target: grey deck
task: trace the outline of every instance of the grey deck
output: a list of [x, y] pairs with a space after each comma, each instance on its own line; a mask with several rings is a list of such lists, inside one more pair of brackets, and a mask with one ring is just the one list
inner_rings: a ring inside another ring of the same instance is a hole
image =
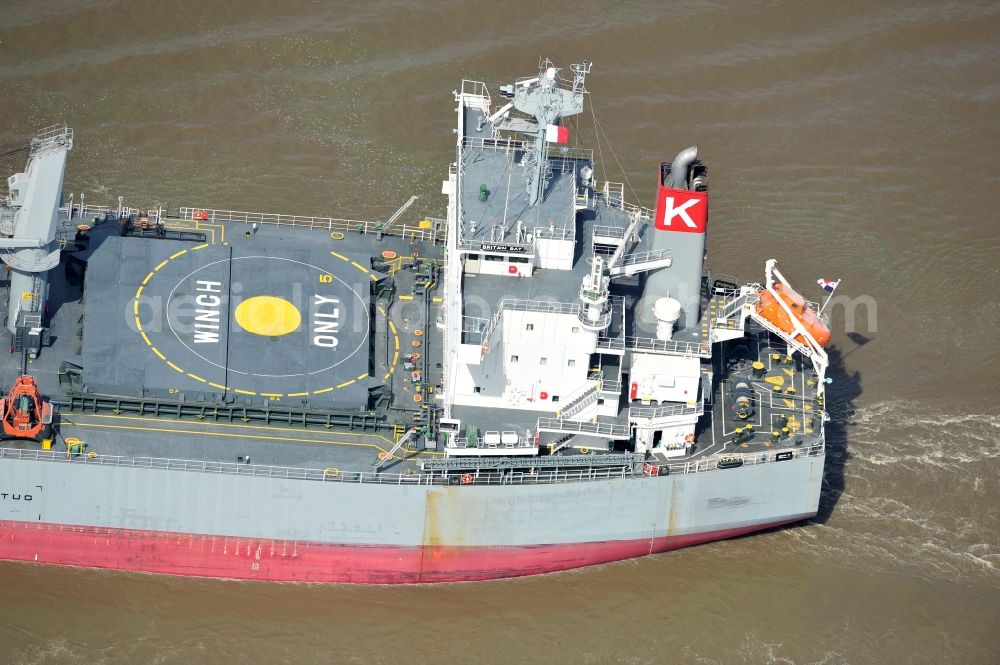
[[[232, 406], [247, 404], [361, 411], [367, 406], [369, 388], [381, 386], [392, 394], [392, 407], [382, 416], [378, 431], [337, 431], [324, 428], [142, 416], [110, 413], [58, 412], [55, 450], [64, 450], [63, 439], [77, 436], [96, 454], [231, 462], [312, 468], [370, 471], [377, 455], [390, 449], [394, 442], [393, 425], [410, 426], [421, 406], [412, 400], [417, 381], [405, 367], [416, 329], [427, 326], [423, 304], [413, 296], [415, 271], [403, 269], [392, 275], [396, 297], [390, 302], [369, 295], [370, 283], [384, 275], [360, 270], [354, 263], [370, 270], [371, 258], [388, 249], [402, 256], [440, 257], [440, 248], [414, 240], [349, 233], [335, 241], [327, 231], [265, 226], [247, 236], [250, 226], [239, 223], [201, 225], [208, 243], [159, 239], [120, 237], [115, 223], [97, 225], [90, 233], [90, 247], [78, 254], [88, 260], [86, 292], [68, 282], [61, 267], [51, 271], [49, 304], [52, 344], [26, 366], [48, 399], [65, 400], [67, 395], [59, 380], [60, 363], [68, 359], [84, 368], [84, 379], [89, 392]], [[175, 299], [192, 294], [189, 276], [231, 283], [233, 300], [256, 291], [286, 297], [304, 311], [302, 330], [274, 339], [242, 331], [230, 316], [220, 316], [219, 344], [194, 345], [183, 326], [183, 314], [151, 326]], [[337, 349], [357, 350], [337, 364], [332, 352], [309, 345], [309, 284], [320, 285], [318, 274], [331, 274], [337, 293], [323, 292], [325, 297], [356, 298], [355, 324], [340, 327]], [[438, 341], [422, 335], [420, 350], [427, 358], [430, 371], [418, 383], [439, 385], [441, 350]], [[433, 458], [435, 452], [402, 452], [381, 468], [391, 472], [417, 471], [413, 459]], [[0, 354], [0, 382], [6, 389], [21, 372], [21, 353]], [[154, 272], [141, 294], [140, 319], [152, 344], [146, 344], [133, 322], [135, 292], [149, 273]], [[168, 228], [194, 230], [191, 221], [168, 220]], [[36, 442], [5, 441], [4, 447], [37, 448]], [[288, 398], [287, 393], [322, 391], [331, 386], [335, 390]], [[430, 304], [431, 331], [438, 305]], [[208, 385], [208, 381], [232, 388], [226, 392]], [[9, 292], [0, 282], [0, 295], [5, 301]], [[152, 345], [165, 356], [162, 360], [151, 349]], [[86, 221], [74, 218], [67, 226]], [[167, 360], [185, 371], [177, 372]]]

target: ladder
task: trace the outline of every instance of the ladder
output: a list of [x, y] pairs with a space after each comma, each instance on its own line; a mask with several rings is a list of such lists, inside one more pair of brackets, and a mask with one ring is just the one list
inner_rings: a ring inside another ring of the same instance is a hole
[[376, 472], [400, 450], [404, 448], [405, 444], [416, 434], [416, 428], [411, 428], [404, 436], [397, 440], [394, 446], [383, 456], [380, 455], [377, 460], [373, 465]]

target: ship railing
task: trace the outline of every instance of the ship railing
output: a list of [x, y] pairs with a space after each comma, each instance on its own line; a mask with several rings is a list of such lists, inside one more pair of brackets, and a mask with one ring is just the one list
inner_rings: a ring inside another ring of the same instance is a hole
[[587, 310], [581, 307], [577, 316], [582, 326], [592, 331], [599, 331], [609, 328], [612, 319], [613, 311], [609, 308], [595, 319], [590, 318]]
[[344, 470], [333, 467], [322, 469], [180, 459], [102, 455], [92, 457], [87, 455], [68, 457], [64, 453], [53, 451], [0, 448], [0, 459], [8, 459], [156, 470], [192, 472], [326, 482], [390, 485], [405, 485], [494, 484], [532, 484], [600, 480], [629, 477], [636, 474], [631, 466], [591, 467], [565, 470], [557, 469], [537, 469], [533, 471], [509, 471], [479, 470], [472, 473], [452, 474], [443, 471], [404, 473]]
[[[589, 162], [593, 160], [593, 149], [565, 147], [554, 148], [550, 146], [547, 152], [547, 158], [550, 168], [564, 172], [575, 172], [577, 161], [582, 160]], [[509, 153], [516, 152], [523, 152], [531, 149], [529, 142], [515, 139], [491, 138], [467, 136], [462, 139], [462, 147], [468, 148]]]
[[[499, 302], [496, 310], [486, 326], [482, 330], [479, 338], [482, 344], [487, 344], [499, 323], [504, 310], [553, 313], [575, 315], [579, 316], [582, 310], [580, 304], [571, 304], [548, 301], [529, 300], [504, 297]], [[473, 327], [465, 331], [465, 326], [475, 326], [479, 324], [473, 317], [463, 317], [463, 333], [468, 334], [471, 340], [477, 332]], [[473, 319], [466, 324], [465, 318]], [[476, 343], [472, 340], [465, 343]]]
[[[464, 250], [496, 252], [511, 254], [521, 257], [532, 257], [535, 253], [535, 245], [534, 238], [529, 242], [519, 242], [515, 240], [499, 240], [495, 241], [487, 239], [466, 239], [464, 225], [460, 225], [460, 232], [461, 236], [456, 244], [459, 249]], [[492, 244], [509, 246], [511, 249], [518, 248], [513, 251], [500, 249], [498, 250], [490, 250], [484, 249], [483, 245], [490, 245]]]
[[[446, 485], [459, 482], [460, 478], [442, 471], [414, 473], [393, 473], [344, 470], [334, 467], [322, 469], [169, 458], [76, 455], [68, 458], [64, 452], [0, 448], [0, 459], [6, 459], [205, 473], [327, 482], [400, 485]], [[476, 470], [462, 474], [461, 483], [466, 484], [532, 484], [596, 480], [631, 477], [641, 474], [630, 466], [595, 466], [577, 469], [548, 469], [497, 471]], [[652, 459], [646, 463], [652, 466], [668, 466], [671, 475], [694, 473], [727, 469], [726, 463], [738, 458], [742, 467], [819, 456], [826, 452], [823, 442], [808, 446], [734, 455], [717, 455], [702, 459], [658, 465]], [[582, 432], [589, 423], [568, 423], [579, 426]]]
[[630, 421], [638, 419], [657, 419], [676, 416], [681, 416], [700, 415], [704, 413], [704, 403], [700, 401], [693, 405], [681, 404], [672, 404], [657, 406], [647, 406], [631, 407], [628, 412]]
[[472, 438], [464, 437], [454, 437], [446, 447], [453, 450], [476, 449], [517, 449], [538, 448], [533, 438], [524, 436], [512, 431], [488, 431], [482, 436]]
[[556, 418], [538, 418], [537, 423], [537, 430], [543, 431], [597, 435], [619, 440], [627, 439], [629, 435], [629, 426], [620, 424], [600, 422], [585, 422]]
[[390, 235], [426, 241], [443, 241], [446, 236], [446, 225], [430, 223], [429, 228], [411, 224], [397, 225], [383, 231], [380, 222], [339, 218], [228, 210], [187, 206], [182, 206], [179, 210], [179, 218], [184, 219], [192, 219], [196, 212], [200, 218], [204, 212], [205, 221], [209, 223], [218, 223], [223, 222], [265, 225], [324, 230], [329, 232], [371, 234], [381, 232]]
[[490, 113], [491, 99], [488, 86], [483, 82], [466, 79], [462, 79], [461, 92], [457, 100], [462, 100], [468, 106], [480, 109], [487, 117]]
[[669, 355], [677, 355], [685, 357], [708, 356], [711, 352], [711, 344], [707, 342], [688, 342], [676, 340], [663, 340], [652, 338], [628, 336], [625, 340], [625, 346], [629, 349]]
[[[118, 213], [118, 207], [89, 204], [83, 204], [81, 208], [77, 202], [70, 201], [69, 203], [60, 207], [59, 212], [65, 215], [67, 221], [72, 220], [70, 205], [71, 205], [76, 214], [77, 219], [83, 220], [90, 216], [95, 216], [102, 217], [110, 212], [117, 217]], [[138, 208], [122, 207], [121, 212], [122, 216], [127, 218], [132, 215], [138, 215], [145, 211]], [[151, 208], [148, 212], [150, 219], [158, 219], [158, 210]]]
[[622, 390], [622, 382], [618, 379], [608, 380], [606, 379], [602, 381], [600, 392], [606, 394], [619, 394]]
[[468, 148], [508, 153], [517, 152], [525, 151], [525, 142], [520, 140], [508, 139], [473, 137], [468, 136], [463, 138], [462, 145], [464, 148]]
[[605, 182], [595, 189], [599, 200], [609, 207], [612, 208], [620, 209], [630, 214], [638, 213], [641, 219], [650, 220], [653, 218], [653, 210], [627, 202], [624, 197], [624, 187], [623, 183], [610, 182]]
[[780, 463], [786, 461], [823, 455], [825, 451], [824, 443], [817, 443], [809, 446], [777, 449], [754, 453], [720, 454], [700, 459], [663, 465], [669, 467], [671, 475], [693, 473], [717, 470], [725, 470], [733, 466], [751, 466], [769, 463]]
[[622, 226], [602, 225], [595, 225], [593, 228], [592, 235], [596, 237], [605, 238], [611, 238], [620, 240], [624, 238], [627, 228]]
[[578, 314], [581, 308], [578, 304], [556, 302], [550, 301], [520, 299], [505, 297], [500, 300], [499, 309], [507, 309], [521, 311], [540, 312], [566, 314]]
[[637, 475], [631, 466], [614, 466], [610, 467], [588, 467], [580, 469], [565, 469], [505, 470], [479, 470], [473, 473], [463, 474], [459, 477], [463, 483], [481, 485], [501, 485], [546, 484], [570, 482], [581, 482], [629, 478]]
[[575, 238], [575, 228], [551, 228], [538, 226], [533, 230], [533, 234], [536, 239], [570, 240]]
[[30, 146], [30, 154], [34, 154], [53, 145], [64, 145], [71, 147], [73, 142], [74, 134], [73, 129], [64, 124], [59, 124], [46, 127], [40, 130], [31, 141]]

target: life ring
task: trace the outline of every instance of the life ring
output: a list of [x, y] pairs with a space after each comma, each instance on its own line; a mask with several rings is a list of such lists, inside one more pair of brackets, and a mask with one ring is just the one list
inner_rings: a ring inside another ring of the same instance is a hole
[[397, 258], [398, 254], [392, 250], [386, 250], [381, 253], [382, 258], [387, 260], [391, 260]]
[[418, 329], [415, 329], [413, 334], [418, 337], [422, 336], [424, 333], [422, 329], [420, 328], [416, 328]]
[[335, 467], [329, 467], [324, 469], [323, 474], [324, 477], [332, 477], [334, 478], [339, 476], [340, 472], [339, 468]]
[[201, 220], [201, 216], [202, 212], [201, 210], [193, 210], [191, 215], [191, 219], [194, 220]]
[[685, 444], [691, 444], [695, 442], [695, 438], [694, 434], [690, 433], [685, 435], [684, 440]]
[[378, 453], [378, 459], [382, 460], [386, 460], [388, 457], [388, 453], [384, 451]]
[[344, 233], [337, 231], [332, 231], [329, 235], [331, 240], [343, 240], [345, 237]]
[[581, 447], [578, 451], [582, 454], [588, 454], [590, 451], [588, 447]]
[[461, 476], [461, 484], [465, 485], [472, 484], [474, 479], [472, 474], [466, 473]]
[[422, 357], [421, 356], [420, 352], [415, 352], [411, 353], [411, 361], [415, 361], [420, 359]]
[[416, 394], [414, 395], [413, 396], [413, 401], [418, 403], [422, 402], [423, 398], [420, 394]]
[[411, 341], [411, 347], [416, 348], [420, 348], [421, 344], [420, 340], [415, 339]]

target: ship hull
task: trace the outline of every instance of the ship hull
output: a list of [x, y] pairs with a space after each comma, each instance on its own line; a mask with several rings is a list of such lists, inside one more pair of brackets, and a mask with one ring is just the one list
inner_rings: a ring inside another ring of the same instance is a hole
[[0, 559], [203, 577], [312, 582], [371, 583], [428, 583], [491, 579], [546, 573], [647, 555], [743, 534], [807, 518], [816, 513], [824, 458], [819, 455], [780, 462], [662, 477], [497, 486], [417, 486], [314, 481], [19, 459], [0, 459]]
[[737, 528], [641, 540], [507, 547], [420, 546], [410, 547], [342, 545], [308, 542], [268, 541], [245, 538], [17, 522], [0, 522], [3, 558], [8, 560], [210, 578], [325, 583], [388, 584], [432, 583], [486, 580], [548, 573], [659, 553], [707, 542], [735, 537], [796, 520], [781, 521]]

